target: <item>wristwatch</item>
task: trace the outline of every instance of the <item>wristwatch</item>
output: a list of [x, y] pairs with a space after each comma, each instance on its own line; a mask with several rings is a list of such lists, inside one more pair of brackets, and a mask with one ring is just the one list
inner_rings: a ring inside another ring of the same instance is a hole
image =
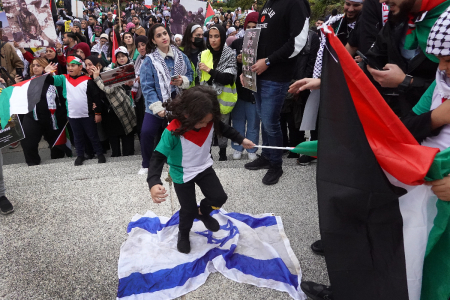
[[265, 60], [265, 64], [268, 66], [270, 66], [270, 63], [269, 58], [266, 58]]
[[410, 85], [413, 78], [414, 77], [410, 75], [406, 75], [404, 80], [403, 81], [398, 87], [399, 92], [404, 93], [406, 90]]

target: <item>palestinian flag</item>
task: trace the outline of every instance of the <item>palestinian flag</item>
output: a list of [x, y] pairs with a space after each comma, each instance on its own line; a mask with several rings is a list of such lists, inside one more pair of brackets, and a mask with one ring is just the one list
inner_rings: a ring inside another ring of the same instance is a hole
[[[425, 276], [443, 276], [441, 280], [434, 278], [426, 281], [436, 280], [434, 287], [440, 284], [441, 291], [450, 289], [450, 278], [442, 275], [450, 271], [449, 238], [445, 233], [448, 228], [448, 215], [444, 210], [439, 232], [440, 250], [446, 249], [447, 254], [434, 260], [434, 267], [447, 268], [440, 272], [428, 272], [427, 258], [423, 262], [429, 236], [425, 216], [432, 211], [433, 205], [410, 205], [404, 198], [422, 184], [429, 171], [441, 168], [444, 164], [434, 161], [438, 149], [419, 145], [351, 57], [334, 33], [327, 33], [327, 45], [323, 59], [319, 123], [317, 184], [320, 228], [328, 271], [334, 299], [357, 300], [363, 299], [384, 300], [420, 300], [422, 274], [424, 269], [424, 290], [430, 290], [425, 285]], [[422, 300], [448, 300], [450, 294], [446, 292], [437, 297], [438, 287]], [[424, 195], [413, 195], [412, 198], [424, 199]]]
[[209, 2], [208, 2], [207, 6], [207, 10], [206, 10], [204, 26], [206, 26], [207, 23], [211, 22], [211, 21], [215, 14], [214, 11], [211, 6]]
[[70, 138], [69, 133], [67, 128], [68, 120], [65, 125], [52, 147], [52, 148], [56, 146], [66, 145], [70, 150], [71, 147]]
[[413, 50], [418, 48], [416, 47], [420, 47], [423, 52], [427, 57], [427, 58], [436, 63], [440, 63], [437, 57], [431, 54], [427, 54], [426, 49], [427, 41], [431, 28], [435, 23], [439, 17], [450, 5], [450, 1], [446, 0], [423, 0], [420, 11], [423, 12], [419, 17], [414, 16], [410, 16], [410, 19], [408, 23], [409, 28], [406, 37], [404, 47], [406, 49]]
[[112, 53], [112, 62], [115, 66], [117, 59], [116, 61], [115, 51], [118, 47], [119, 49], [119, 44], [117, 38], [115, 34], [115, 30], [113, 30], [113, 41], [112, 48], [113, 46]]
[[3, 89], [0, 95], [0, 116], [2, 129], [5, 127], [11, 115], [16, 114], [26, 114], [34, 109], [35, 105], [40, 101], [43, 90], [47, 92], [49, 84], [45, 83], [48, 74], [28, 80], [23, 81], [7, 88]]

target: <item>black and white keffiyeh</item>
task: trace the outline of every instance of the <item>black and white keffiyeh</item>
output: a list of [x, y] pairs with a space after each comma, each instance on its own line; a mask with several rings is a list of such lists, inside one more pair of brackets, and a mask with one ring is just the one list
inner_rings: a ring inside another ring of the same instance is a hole
[[429, 54], [444, 56], [450, 56], [450, 7], [443, 13], [442, 13], [433, 26], [428, 37], [426, 51]]
[[[164, 59], [161, 55], [158, 49], [147, 55], [149, 56], [157, 72], [158, 77], [160, 84], [161, 91], [163, 99], [163, 102], [165, 102], [171, 98], [171, 84], [170, 86], [171, 78], [171, 74], [169, 69], [166, 64]], [[187, 67], [184, 61], [183, 56], [181, 51], [177, 49], [174, 45], [170, 45], [171, 49], [169, 52], [172, 52], [174, 60], [174, 66], [173, 75], [185, 76], [187, 72]], [[181, 93], [181, 87], [175, 86], [176, 91], [177, 95]]]
[[[229, 47], [225, 43], [218, 63], [216, 69], [218, 72], [225, 73], [233, 74], [235, 77], [234, 81], [236, 80], [237, 70], [237, 65], [235, 57], [235, 52]], [[213, 89], [214, 88], [218, 95], [222, 93], [224, 86], [221, 84], [214, 81], [213, 80], [212, 85]], [[198, 62], [201, 62], [201, 53], [199, 53], [198, 58]], [[201, 72], [197, 67], [197, 73], [201, 77]], [[204, 50], [207, 51], [209, 50]]]

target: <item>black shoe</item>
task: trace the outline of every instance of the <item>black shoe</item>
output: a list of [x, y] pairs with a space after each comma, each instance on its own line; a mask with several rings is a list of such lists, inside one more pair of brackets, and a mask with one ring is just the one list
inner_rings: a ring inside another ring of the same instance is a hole
[[319, 240], [311, 244], [311, 250], [316, 254], [322, 256], [324, 256], [324, 249], [323, 244], [321, 240]]
[[179, 231], [178, 236], [177, 248], [179, 252], [187, 254], [189, 253], [191, 249], [190, 245], [189, 236], [189, 231], [187, 234], [183, 234], [180, 232]]
[[197, 218], [198, 219], [204, 223], [205, 227], [209, 230], [213, 232], [217, 232], [220, 228], [220, 226], [217, 220], [211, 216], [209, 215], [198, 215]]
[[311, 163], [316, 161], [318, 159], [310, 156], [304, 155], [303, 155], [297, 160], [297, 164], [300, 165], [305, 166], [310, 164]]
[[220, 148], [219, 153], [219, 161], [227, 161], [226, 148]]
[[85, 159], [83, 156], [78, 156], [75, 161], [74, 165], [77, 166], [81, 166], [83, 163]]
[[263, 184], [268, 185], [272, 185], [278, 183], [280, 177], [282, 176], [283, 172], [282, 167], [277, 167], [271, 166], [265, 175], [262, 180]]
[[298, 158], [301, 156], [299, 154], [292, 152], [290, 152], [287, 157], [288, 158]]
[[250, 170], [269, 169], [270, 165], [270, 162], [265, 158], [262, 155], [258, 155], [257, 154], [258, 158], [244, 165], [245, 168], [249, 170]]
[[9, 200], [8, 200], [6, 196], [2, 196], [1, 198], [0, 196], [0, 213], [5, 215], [14, 212], [14, 210], [13, 206]]
[[330, 286], [326, 286], [321, 284], [316, 284], [318, 283], [303, 281], [305, 282], [301, 282], [300, 286], [302, 290], [310, 299], [315, 300], [333, 300], [333, 296], [332, 291]]
[[98, 161], [99, 165], [101, 163], [106, 163], [106, 159], [104, 155], [103, 154], [99, 154], [101, 155], [98, 155]]

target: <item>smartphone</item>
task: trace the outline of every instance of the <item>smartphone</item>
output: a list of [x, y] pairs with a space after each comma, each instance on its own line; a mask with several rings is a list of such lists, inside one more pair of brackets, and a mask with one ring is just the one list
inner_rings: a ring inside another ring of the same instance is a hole
[[16, 74], [22, 78], [23, 78], [23, 68], [16, 68]]
[[376, 69], [377, 70], [382, 70], [382, 67], [381, 69], [379, 68], [372, 62], [363, 54], [358, 50], [357, 49], [356, 53], [359, 57], [360, 56], [363, 61], [372, 68]]
[[174, 75], [171, 77], [171, 81], [173, 81], [179, 78], [179, 75]]

